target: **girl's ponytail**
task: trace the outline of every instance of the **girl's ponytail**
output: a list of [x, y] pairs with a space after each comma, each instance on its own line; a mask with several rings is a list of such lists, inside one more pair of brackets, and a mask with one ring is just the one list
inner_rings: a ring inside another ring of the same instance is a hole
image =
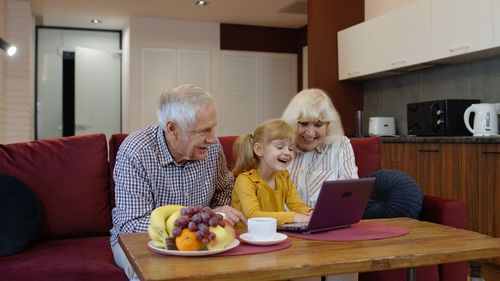
[[252, 134], [246, 134], [239, 136], [233, 145], [233, 154], [236, 158], [235, 165], [233, 171], [232, 171], [235, 177], [244, 172], [252, 169], [257, 167], [257, 161], [253, 149], [254, 138]]

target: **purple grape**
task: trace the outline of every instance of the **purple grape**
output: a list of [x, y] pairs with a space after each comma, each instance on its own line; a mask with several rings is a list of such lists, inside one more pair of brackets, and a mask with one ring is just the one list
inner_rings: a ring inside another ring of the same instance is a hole
[[208, 223], [209, 219], [210, 219], [210, 215], [206, 212], [201, 212], [201, 216], [202, 220], [204, 223]]
[[219, 221], [217, 217], [213, 217], [208, 221], [208, 225], [214, 227], [218, 225]]
[[185, 216], [187, 211], [187, 208], [185, 207], [181, 209], [180, 212], [181, 216]]
[[224, 218], [221, 214], [217, 214], [215, 215], [219, 220], [223, 220]]
[[197, 231], [196, 234], [197, 241], [198, 240], [202, 241], [201, 240], [203, 239], [204, 235], [201, 231]]
[[186, 211], [186, 215], [191, 216], [194, 214], [194, 210], [193, 212], [194, 208], [192, 207], [188, 207]]
[[202, 221], [201, 215], [198, 213], [194, 215], [193, 215], [191, 219], [191, 221], [192, 221], [197, 224], [201, 223]]
[[209, 232], [209, 229], [207, 225], [203, 223], [198, 224], [198, 230], [205, 234]]
[[207, 212], [211, 210], [211, 208], [209, 207], [203, 207], [202, 210], [203, 211]]
[[197, 230], [197, 226], [196, 223], [195, 223], [192, 221], [191, 220], [188, 224], [188, 228], [189, 230], [194, 232], [195, 231]]
[[212, 232], [209, 232], [208, 237], [209, 240], [214, 240], [216, 238], [216, 234]]
[[198, 205], [196, 206], [194, 206], [193, 209], [193, 214], [196, 214], [200, 212], [202, 208], [202, 206]]
[[174, 226], [181, 227], [181, 228], [186, 227], [189, 222], [189, 217], [185, 216], [180, 216], [182, 217], [177, 218], [175, 222], [174, 221]]
[[177, 237], [181, 234], [182, 230], [182, 228], [178, 227], [174, 227], [172, 231], [172, 235], [175, 237]]
[[224, 220], [219, 220], [218, 223], [219, 226], [224, 227], [225, 227], [225, 223]]

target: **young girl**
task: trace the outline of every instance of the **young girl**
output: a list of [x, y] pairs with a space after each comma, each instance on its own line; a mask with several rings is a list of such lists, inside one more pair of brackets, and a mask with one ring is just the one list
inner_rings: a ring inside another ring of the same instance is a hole
[[[273, 119], [260, 123], [252, 134], [241, 135], [236, 141], [233, 147], [233, 151], [236, 157], [235, 167], [233, 171], [236, 179], [232, 194], [232, 207], [238, 209], [248, 218], [255, 217], [272, 217], [277, 219], [277, 225], [294, 222], [309, 222], [311, 208], [304, 204], [297, 194], [295, 186], [291, 180], [286, 169], [293, 159], [293, 146], [295, 139], [295, 132], [289, 124], [279, 119]], [[289, 211], [285, 212], [285, 204]]]

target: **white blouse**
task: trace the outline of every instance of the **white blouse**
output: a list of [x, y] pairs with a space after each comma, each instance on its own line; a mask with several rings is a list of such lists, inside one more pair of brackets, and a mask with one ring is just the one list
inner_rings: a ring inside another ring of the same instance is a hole
[[312, 151], [304, 152], [297, 150], [293, 161], [288, 168], [292, 180], [295, 184], [299, 195], [304, 202], [311, 207], [314, 208], [322, 184], [325, 180], [352, 179], [358, 178], [358, 169], [355, 163], [355, 159], [353, 149], [348, 137], [340, 136], [335, 136], [333, 141], [330, 145], [322, 144]]

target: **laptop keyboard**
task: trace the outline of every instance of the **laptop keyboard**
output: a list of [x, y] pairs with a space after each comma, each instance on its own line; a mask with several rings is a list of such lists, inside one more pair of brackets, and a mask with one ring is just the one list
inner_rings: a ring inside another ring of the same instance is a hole
[[305, 230], [307, 229], [308, 223], [306, 222], [298, 222], [296, 223], [289, 223], [278, 226], [278, 230], [296, 231]]

